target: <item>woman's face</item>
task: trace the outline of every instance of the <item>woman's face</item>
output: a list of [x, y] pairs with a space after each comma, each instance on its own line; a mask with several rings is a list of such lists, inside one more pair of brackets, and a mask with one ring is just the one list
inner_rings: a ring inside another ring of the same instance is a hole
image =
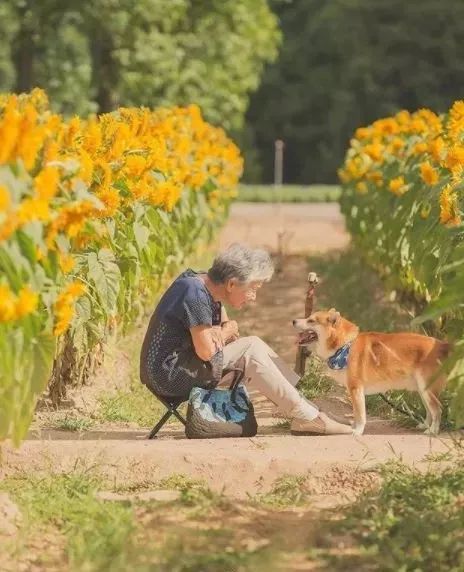
[[262, 285], [263, 281], [255, 281], [244, 284], [232, 279], [226, 285], [226, 290], [227, 302], [233, 307], [237, 309], [242, 308], [245, 304], [256, 300], [257, 291]]

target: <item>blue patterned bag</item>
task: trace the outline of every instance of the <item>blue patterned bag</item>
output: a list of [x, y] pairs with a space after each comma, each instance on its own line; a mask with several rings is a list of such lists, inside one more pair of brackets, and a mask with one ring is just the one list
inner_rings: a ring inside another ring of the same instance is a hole
[[187, 422], [185, 430], [187, 438], [251, 437], [257, 434], [257, 424], [253, 407], [245, 387], [241, 382], [243, 375], [243, 369], [235, 368], [226, 373], [233, 372], [233, 380], [229, 389], [207, 389], [196, 387], [191, 390], [187, 412]]

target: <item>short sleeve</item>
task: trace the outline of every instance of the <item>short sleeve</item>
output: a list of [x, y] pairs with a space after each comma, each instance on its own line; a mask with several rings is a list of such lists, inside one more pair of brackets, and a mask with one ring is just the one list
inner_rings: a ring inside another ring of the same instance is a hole
[[211, 306], [200, 292], [189, 292], [183, 300], [182, 309], [182, 321], [187, 329], [200, 325], [205, 325], [212, 326], [213, 314]]

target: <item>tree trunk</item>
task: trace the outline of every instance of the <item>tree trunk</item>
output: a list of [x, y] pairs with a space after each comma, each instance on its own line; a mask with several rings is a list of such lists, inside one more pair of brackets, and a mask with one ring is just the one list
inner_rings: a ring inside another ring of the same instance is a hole
[[14, 40], [12, 52], [16, 75], [15, 88], [15, 92], [25, 92], [29, 91], [35, 86], [34, 69], [35, 37], [34, 16], [32, 12], [32, 7], [31, 0], [27, 0], [18, 10], [18, 22], [20, 22], [20, 27]]
[[98, 109], [99, 113], [109, 112], [113, 110], [117, 107], [117, 101], [116, 94], [118, 78], [118, 72], [117, 65], [113, 57], [113, 44], [111, 36], [100, 29], [98, 33], [93, 33], [90, 41], [92, 64], [92, 83], [95, 99], [98, 105]]

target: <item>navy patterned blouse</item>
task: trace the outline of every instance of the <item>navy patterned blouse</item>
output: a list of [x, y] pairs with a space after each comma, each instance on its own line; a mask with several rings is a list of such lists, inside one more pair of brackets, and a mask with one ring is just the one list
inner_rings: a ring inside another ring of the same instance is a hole
[[140, 363], [140, 374], [142, 382], [148, 386], [158, 395], [169, 397], [188, 397], [192, 387], [214, 387], [221, 378], [223, 363], [222, 351], [218, 352], [207, 362], [200, 359], [194, 349], [190, 328], [200, 325], [221, 325], [221, 303], [215, 301], [196, 271], [189, 269], [178, 276], [161, 298], [152, 316], [143, 342]]

